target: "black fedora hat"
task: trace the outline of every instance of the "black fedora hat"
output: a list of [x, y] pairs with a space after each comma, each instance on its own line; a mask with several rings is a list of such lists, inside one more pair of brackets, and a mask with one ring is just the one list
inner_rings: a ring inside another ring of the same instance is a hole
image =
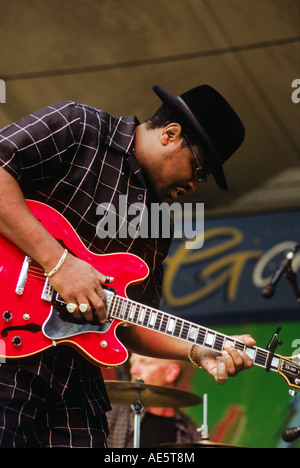
[[201, 85], [186, 92], [177, 97], [161, 86], [155, 83], [153, 90], [163, 102], [171, 108], [178, 121], [182, 126], [184, 131], [192, 140], [195, 144], [199, 144], [203, 149], [213, 175], [219, 187], [224, 190], [228, 189], [224, 172], [223, 165], [233, 153], [237, 150], [244, 140], [245, 136], [245, 129], [240, 119], [236, 113], [228, 103], [215, 89], [208, 85]]

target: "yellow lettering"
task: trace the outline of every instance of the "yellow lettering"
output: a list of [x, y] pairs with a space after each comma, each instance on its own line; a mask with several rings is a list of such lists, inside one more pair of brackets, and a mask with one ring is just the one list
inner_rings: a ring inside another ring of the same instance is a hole
[[[179, 246], [172, 256], [167, 258], [164, 285], [164, 296], [167, 302], [172, 306], [181, 307], [189, 305], [208, 296], [227, 282], [228, 286], [227, 291], [227, 297], [229, 301], [233, 301], [236, 297], [239, 281], [243, 271], [244, 267], [248, 260], [261, 257], [262, 251], [258, 250], [249, 250], [242, 252], [232, 253], [217, 259], [205, 267], [201, 269], [201, 263], [205, 260], [212, 259], [228, 252], [240, 244], [243, 240], [243, 235], [241, 231], [236, 228], [228, 227], [216, 227], [205, 232], [205, 242], [215, 239], [223, 238], [223, 243], [222, 241], [211, 247], [196, 252], [186, 249], [184, 243]], [[205, 286], [201, 287], [190, 293], [177, 298], [173, 293], [173, 286], [176, 278], [181, 268], [190, 264], [199, 265], [199, 272], [198, 277], [202, 285], [204, 281]], [[221, 273], [213, 279], [211, 276], [219, 272]]]

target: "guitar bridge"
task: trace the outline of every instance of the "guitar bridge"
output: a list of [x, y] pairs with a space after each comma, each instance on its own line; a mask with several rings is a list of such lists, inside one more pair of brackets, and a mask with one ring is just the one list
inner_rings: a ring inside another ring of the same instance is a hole
[[27, 256], [26, 255], [21, 269], [21, 271], [18, 280], [17, 285], [15, 290], [16, 294], [20, 296], [23, 295], [28, 276], [30, 265], [32, 261], [31, 257]]

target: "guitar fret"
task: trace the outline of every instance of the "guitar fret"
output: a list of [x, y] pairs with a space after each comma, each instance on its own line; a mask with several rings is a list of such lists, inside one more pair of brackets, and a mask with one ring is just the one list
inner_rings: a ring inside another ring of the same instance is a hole
[[241, 342], [237, 341], [235, 344], [235, 348], [241, 351], [245, 351], [245, 344]]
[[264, 367], [266, 366], [267, 359], [267, 355], [266, 351], [258, 349], [257, 350], [255, 359], [255, 363]]
[[215, 337], [215, 334], [208, 331], [207, 331], [205, 339], [205, 346], [210, 347], [208, 348], [213, 348], [214, 341]]
[[197, 338], [197, 334], [198, 328], [192, 325], [190, 325], [189, 334], [188, 332], [188, 337], [187, 337], [189, 341], [194, 342], [195, 342], [196, 338]]
[[227, 338], [223, 335], [217, 334], [216, 337], [214, 346], [214, 350], [217, 351], [221, 352], [225, 343], [225, 338]]
[[121, 318], [122, 309], [123, 305], [123, 301], [120, 300], [118, 306], [118, 318]]
[[140, 325], [143, 321], [145, 317], [146, 310], [145, 306], [144, 308], [143, 306], [138, 314], [138, 319], [137, 323], [140, 323]]
[[151, 328], [154, 328], [154, 326], [156, 319], [156, 314], [153, 310], [150, 314], [149, 324], [147, 325]]
[[118, 296], [115, 298], [114, 311], [114, 317], [119, 318], [119, 312], [120, 302], [120, 298]]
[[206, 330], [205, 330], [201, 328], [199, 328], [198, 336], [196, 342], [199, 345], [203, 345], [206, 333]]
[[127, 305], [126, 301], [123, 301], [123, 303], [121, 307], [120, 317], [123, 318], [124, 318], [127, 307]]
[[177, 337], [178, 338], [179, 338], [181, 333], [183, 322], [181, 319], [177, 319], [176, 322], [174, 331], [173, 336]]
[[162, 318], [162, 313], [160, 312], [158, 312], [157, 315], [154, 327], [155, 330], [159, 331], [160, 329]]
[[186, 339], [188, 335], [189, 329], [188, 325], [185, 323], [183, 323], [183, 325], [180, 338], [184, 340]]
[[128, 316], [128, 320], [133, 321], [137, 305], [133, 303], [130, 308], [130, 311]]
[[164, 315], [162, 318], [160, 329], [159, 331], [163, 333], [164, 333], [167, 327], [168, 320]]
[[128, 321], [128, 317], [131, 309], [131, 305], [129, 301], [126, 301], [126, 306], [124, 310], [124, 312], [123, 319], [127, 321]]
[[144, 320], [142, 325], [145, 327], [149, 326], [148, 325], [148, 323], [150, 316], [150, 311], [147, 307], [145, 314]]
[[256, 349], [254, 348], [252, 348], [246, 347], [245, 351], [248, 356], [255, 362]]
[[176, 320], [175, 318], [171, 317], [170, 316], [167, 327], [167, 332], [168, 334], [172, 334], [173, 336], [173, 332], [175, 328]]

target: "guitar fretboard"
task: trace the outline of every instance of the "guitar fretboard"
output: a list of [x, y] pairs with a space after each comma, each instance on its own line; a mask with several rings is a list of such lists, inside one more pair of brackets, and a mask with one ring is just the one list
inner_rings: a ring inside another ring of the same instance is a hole
[[221, 353], [224, 349], [225, 344], [229, 344], [235, 348], [246, 353], [253, 361], [255, 365], [278, 372], [280, 371], [281, 356], [276, 354], [272, 354], [268, 351], [257, 347], [248, 347], [243, 342], [220, 333], [158, 310], [154, 309], [125, 298], [119, 296], [115, 296], [110, 307], [110, 317], [145, 328], [189, 342], [212, 350]]

